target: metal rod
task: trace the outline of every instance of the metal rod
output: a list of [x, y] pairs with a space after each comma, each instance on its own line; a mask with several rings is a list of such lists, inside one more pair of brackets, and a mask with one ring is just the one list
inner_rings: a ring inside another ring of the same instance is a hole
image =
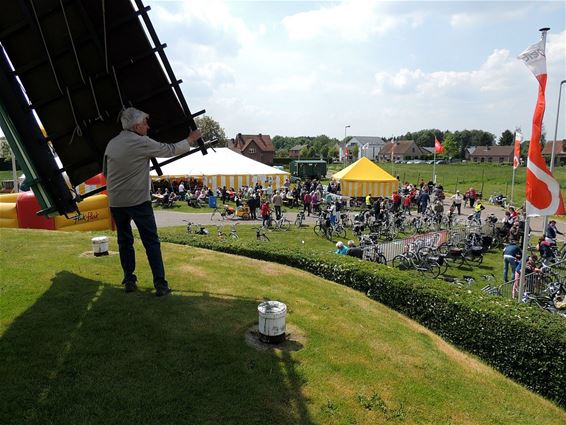
[[[161, 44], [151, 21], [148, 16], [147, 12], [143, 12], [141, 16], [148, 32], [155, 45], [159, 45]], [[176, 81], [175, 75], [167, 57], [161, 50], [158, 54], [164, 67], [169, 79], [172, 83]], [[180, 88], [178, 85], [173, 84], [173, 89], [184, 112], [188, 116], [192, 116], [191, 112]], [[199, 138], [197, 142], [201, 150], [203, 155], [207, 155], [206, 147], [203, 139]], [[144, 6], [141, 0], [135, 0], [136, 6], [140, 9], [144, 9]], [[197, 129], [196, 123], [192, 119], [188, 126], [193, 130]]]
[[[555, 128], [554, 136], [554, 140], [552, 142], [551, 158], [550, 165], [550, 172], [552, 176], [554, 169], [555, 155], [556, 143], [558, 131], [559, 118], [560, 114], [561, 93], [562, 89], [562, 85], [566, 83], [566, 80], [562, 80], [559, 86], [559, 92], [557, 112]], [[543, 227], [543, 236], [546, 232], [546, 230], [548, 223], [548, 216], [544, 216]]]

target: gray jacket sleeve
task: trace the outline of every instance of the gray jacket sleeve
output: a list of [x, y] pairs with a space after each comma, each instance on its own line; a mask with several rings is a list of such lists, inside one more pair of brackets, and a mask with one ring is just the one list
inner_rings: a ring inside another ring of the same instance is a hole
[[176, 143], [171, 144], [158, 142], [144, 135], [141, 139], [145, 146], [145, 151], [148, 157], [170, 157], [188, 152], [191, 147], [186, 139]]

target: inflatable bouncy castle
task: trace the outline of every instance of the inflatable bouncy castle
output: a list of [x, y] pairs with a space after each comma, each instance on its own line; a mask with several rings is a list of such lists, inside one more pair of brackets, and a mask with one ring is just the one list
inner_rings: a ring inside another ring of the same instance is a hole
[[[39, 202], [32, 191], [0, 195], [0, 228], [23, 228], [70, 231], [84, 231], [113, 230], [113, 225], [106, 194], [94, 195], [80, 202], [80, 213], [69, 217], [57, 216], [52, 218], [35, 214], [40, 208]], [[100, 174], [84, 182], [89, 190], [105, 185], [104, 177]], [[88, 189], [79, 187], [79, 192]]]

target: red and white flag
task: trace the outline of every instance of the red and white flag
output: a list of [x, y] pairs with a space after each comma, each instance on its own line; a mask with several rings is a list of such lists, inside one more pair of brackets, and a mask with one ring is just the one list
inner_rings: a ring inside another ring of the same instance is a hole
[[528, 216], [537, 216], [560, 215], [566, 214], [559, 184], [550, 172], [542, 155], [542, 151], [540, 142], [545, 105], [545, 91], [547, 79], [545, 47], [545, 37], [540, 41], [532, 45], [519, 55], [518, 59], [522, 60], [535, 76], [539, 83], [538, 99], [533, 117], [532, 133], [528, 153], [526, 185], [526, 212]]
[[523, 140], [523, 136], [520, 132], [516, 132], [515, 135], [514, 149], [513, 168], [516, 169], [519, 167], [520, 163], [520, 158], [521, 144]]
[[443, 145], [441, 143], [437, 138], [435, 135], [435, 152], [438, 154], [443, 153], [445, 149]]

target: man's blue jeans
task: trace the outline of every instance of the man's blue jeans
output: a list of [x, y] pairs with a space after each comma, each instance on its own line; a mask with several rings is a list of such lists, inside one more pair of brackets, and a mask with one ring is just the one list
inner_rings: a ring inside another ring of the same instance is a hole
[[508, 282], [509, 281], [508, 277], [508, 273], [509, 265], [511, 268], [512, 276], [514, 277], [515, 270], [517, 263], [516, 259], [514, 258], [504, 257], [504, 282]]
[[168, 285], [165, 279], [165, 273], [155, 219], [151, 202], [148, 201], [136, 206], [128, 207], [111, 207], [111, 212], [116, 224], [120, 258], [124, 274], [124, 282], [135, 282], [137, 279], [134, 273], [136, 264], [135, 260], [134, 239], [132, 232], [131, 221], [133, 220], [139, 232], [153, 275], [154, 288], [165, 287]]

